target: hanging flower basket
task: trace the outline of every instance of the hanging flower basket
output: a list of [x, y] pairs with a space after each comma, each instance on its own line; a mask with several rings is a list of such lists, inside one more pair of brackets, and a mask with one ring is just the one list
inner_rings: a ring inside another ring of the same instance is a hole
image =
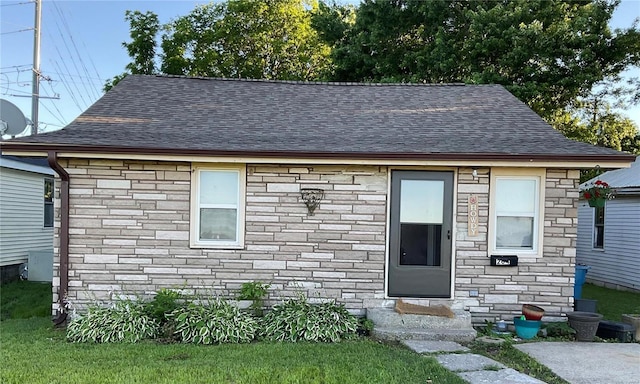
[[598, 199], [590, 199], [588, 202], [589, 206], [592, 207], [597, 208], [601, 208], [605, 206], [605, 202], [606, 200], [602, 198]]
[[607, 200], [612, 198], [612, 191], [610, 187], [607, 183], [600, 180], [596, 180], [593, 184], [587, 185], [585, 189], [581, 191], [582, 197], [586, 199], [591, 207], [604, 207]]

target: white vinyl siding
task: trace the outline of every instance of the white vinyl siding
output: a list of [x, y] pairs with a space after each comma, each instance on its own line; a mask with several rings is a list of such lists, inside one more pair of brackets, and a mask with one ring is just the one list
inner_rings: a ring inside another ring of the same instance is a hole
[[227, 248], [239, 248], [243, 246], [244, 232], [245, 171], [243, 167], [223, 167], [203, 166], [194, 168], [192, 182], [192, 211], [190, 240], [193, 247]]
[[2, 167], [0, 167], [0, 266], [19, 264], [27, 261], [30, 250], [53, 249], [53, 227], [44, 228], [44, 204], [43, 193], [45, 177], [52, 178], [43, 174]]
[[577, 251], [576, 262], [587, 265], [592, 267], [587, 274], [588, 279], [602, 283], [636, 289], [640, 289], [640, 228], [640, 196], [619, 196], [606, 202], [605, 213], [603, 249], [593, 248], [594, 218], [594, 208], [588, 206], [587, 202], [581, 200], [578, 211]]

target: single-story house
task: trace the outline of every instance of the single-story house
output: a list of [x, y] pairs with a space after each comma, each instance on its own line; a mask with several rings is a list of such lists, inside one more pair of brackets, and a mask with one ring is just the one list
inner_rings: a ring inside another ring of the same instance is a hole
[[20, 266], [30, 262], [29, 268], [32, 272], [30, 279], [41, 281], [52, 281], [54, 208], [53, 196], [54, 186], [54, 173], [47, 163], [46, 159], [38, 158], [34, 159], [9, 156], [0, 156], [0, 271], [3, 282], [17, 279], [21, 273], [25, 278], [27, 274], [20, 270]]
[[164, 287], [179, 287], [205, 292], [230, 293], [246, 281], [270, 282], [270, 302], [302, 290], [312, 298], [334, 298], [355, 312], [392, 304], [397, 298], [412, 299], [424, 305], [441, 304], [471, 312], [476, 320], [518, 314], [524, 302], [542, 305], [552, 317], [572, 311], [576, 237], [579, 169], [598, 166], [610, 168], [628, 167], [635, 156], [566, 139], [500, 85], [323, 83], [130, 75], [64, 129], [5, 142], [2, 151], [13, 155], [47, 156], [60, 178], [56, 196], [55, 311], [66, 299], [76, 304], [108, 296], [110, 292], [150, 294]]
[[604, 207], [590, 207], [586, 200], [581, 199], [578, 208], [577, 262], [591, 267], [587, 274], [587, 281], [596, 284], [613, 288], [640, 291], [640, 155], [630, 168], [609, 171], [580, 185], [580, 189], [598, 180], [605, 182], [611, 187], [615, 194], [613, 199], [607, 200]]

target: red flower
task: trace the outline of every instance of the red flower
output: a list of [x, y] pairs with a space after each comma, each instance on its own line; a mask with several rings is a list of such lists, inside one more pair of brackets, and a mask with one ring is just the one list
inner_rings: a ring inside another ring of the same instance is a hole
[[584, 192], [584, 198], [587, 199], [591, 199], [591, 194], [588, 192]]

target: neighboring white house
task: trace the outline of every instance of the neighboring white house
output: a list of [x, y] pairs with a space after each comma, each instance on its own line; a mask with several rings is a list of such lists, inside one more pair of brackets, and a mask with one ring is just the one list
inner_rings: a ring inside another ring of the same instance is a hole
[[640, 155], [630, 167], [607, 172], [581, 185], [581, 189], [589, 182], [598, 179], [608, 183], [616, 192], [615, 198], [607, 201], [604, 208], [591, 208], [585, 200], [581, 200], [578, 211], [577, 263], [593, 267], [587, 272], [587, 281], [600, 285], [623, 289], [640, 290]]
[[18, 276], [20, 264], [30, 261], [35, 268], [29, 280], [51, 281], [52, 275], [53, 237], [53, 193], [54, 173], [43, 159], [21, 159], [3, 155], [0, 159], [0, 266], [3, 281], [13, 279]]

